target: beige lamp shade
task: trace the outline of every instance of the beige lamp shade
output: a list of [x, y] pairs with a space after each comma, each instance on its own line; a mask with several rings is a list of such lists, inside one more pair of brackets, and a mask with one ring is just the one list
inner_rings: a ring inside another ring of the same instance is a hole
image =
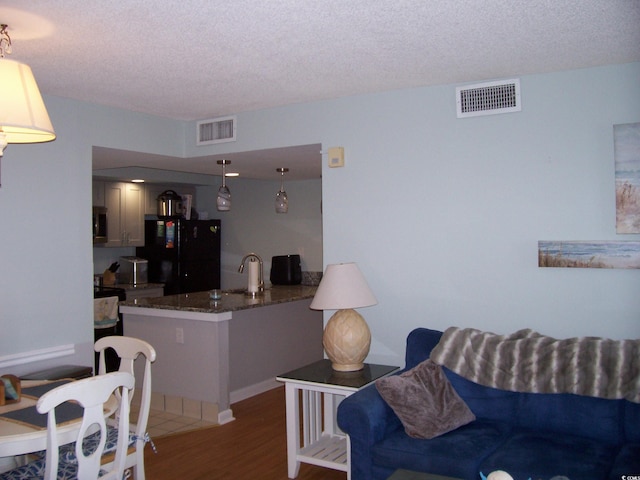
[[341, 263], [328, 265], [310, 306], [311, 309], [320, 310], [327, 310], [350, 309], [371, 306], [377, 304], [377, 300], [367, 283], [356, 263]]
[[4, 135], [4, 141], [0, 148], [3, 149], [7, 143], [36, 143], [52, 141], [56, 136], [45, 106], [30, 67], [24, 64], [0, 57], [0, 136]]
[[353, 309], [377, 304], [377, 300], [368, 285], [364, 277], [355, 263], [344, 263], [328, 265], [310, 307], [317, 310], [337, 310], [328, 322], [325, 328], [323, 338], [323, 345], [334, 370], [341, 371], [354, 371], [361, 370], [364, 366], [364, 361], [369, 351], [371, 338], [370, 331], [363, 317]]

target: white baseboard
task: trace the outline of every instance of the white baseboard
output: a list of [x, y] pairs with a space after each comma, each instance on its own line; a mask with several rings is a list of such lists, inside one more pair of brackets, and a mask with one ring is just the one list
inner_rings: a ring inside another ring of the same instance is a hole
[[[217, 417], [217, 423], [221, 425], [232, 422], [235, 418], [231, 409], [227, 409], [222, 411], [218, 411], [218, 405], [213, 403], [190, 400], [182, 397], [166, 395], [158, 392], [152, 392], [151, 409], [169, 412], [179, 415], [184, 415], [193, 418], [200, 418], [207, 421], [214, 422]], [[230, 393], [230, 404], [238, 402], [281, 386], [283, 384], [274, 379], [271, 379], [234, 391]]]
[[157, 392], [152, 392], [151, 405], [151, 409], [170, 413], [191, 418], [198, 419], [213, 423], [216, 423], [220, 425], [232, 422], [235, 418], [231, 409], [219, 411], [218, 404], [204, 401], [192, 400], [182, 397], [167, 395]]
[[225, 425], [223, 424], [229, 423], [235, 420], [235, 417], [233, 417], [233, 413], [231, 409], [227, 409], [219, 413], [218, 418], [218, 423], [221, 425]]
[[65, 356], [74, 355], [75, 353], [75, 345], [72, 344], [58, 346], [24, 352], [16, 354], [6, 355], [0, 356], [0, 370], [17, 365], [21, 365]]
[[270, 379], [259, 383], [230, 392], [230, 403], [232, 404], [246, 399], [265, 392], [275, 388], [282, 385], [282, 383], [277, 381], [274, 379]]

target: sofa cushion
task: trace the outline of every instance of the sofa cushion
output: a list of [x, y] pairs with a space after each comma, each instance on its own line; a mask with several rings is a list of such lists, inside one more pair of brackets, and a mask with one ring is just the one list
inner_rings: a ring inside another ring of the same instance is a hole
[[429, 358], [430, 353], [440, 340], [444, 332], [442, 332], [425, 328], [416, 328], [407, 335], [406, 345], [405, 364], [407, 370], [414, 367], [423, 361]]
[[565, 434], [561, 435], [552, 432], [540, 431], [519, 431], [510, 436], [508, 440], [497, 450], [484, 460], [480, 466], [480, 471], [486, 474], [495, 470], [505, 470], [515, 479], [541, 478], [546, 479], [556, 476], [565, 476], [571, 479], [588, 480], [602, 480], [608, 478], [608, 473], [617, 447], [613, 445], [587, 438]]
[[477, 418], [512, 423], [516, 412], [519, 399], [520, 393], [501, 390], [490, 387], [483, 386], [466, 379], [446, 368], [442, 367], [447, 377], [458, 394], [464, 401]]
[[401, 374], [387, 377], [378, 380], [374, 383], [380, 394], [400, 419], [408, 435], [415, 438], [433, 438], [473, 421], [475, 417], [464, 402], [455, 391], [444, 374], [441, 367], [430, 360], [425, 360], [412, 369]]
[[616, 457], [611, 471], [607, 480], [619, 480], [626, 477], [628, 478], [632, 475], [638, 475], [640, 472], [640, 443], [624, 445]]
[[636, 443], [640, 443], [640, 404], [626, 401], [623, 401], [624, 409], [624, 436], [626, 442]]
[[578, 435], [611, 444], [622, 444], [622, 417], [624, 409], [623, 400], [611, 400], [572, 394], [553, 394], [521, 393], [517, 414], [514, 419], [514, 425], [525, 429], [540, 430], [561, 434]]
[[408, 436], [403, 429], [398, 429], [373, 446], [372, 451], [373, 463], [379, 466], [395, 469], [404, 468], [411, 470], [462, 478], [479, 478], [479, 462], [495, 449], [507, 438], [509, 431], [509, 426], [502, 423], [477, 420], [453, 431], [432, 439], [416, 439]]

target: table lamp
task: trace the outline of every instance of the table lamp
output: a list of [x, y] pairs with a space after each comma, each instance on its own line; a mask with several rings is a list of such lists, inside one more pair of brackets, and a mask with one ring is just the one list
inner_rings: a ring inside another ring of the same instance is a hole
[[361, 370], [364, 366], [363, 362], [369, 352], [371, 337], [370, 331], [363, 317], [353, 309], [377, 304], [377, 300], [368, 285], [364, 277], [355, 263], [341, 263], [328, 265], [309, 308], [316, 310], [337, 310], [328, 321], [323, 334], [323, 346], [334, 370], [347, 372]]

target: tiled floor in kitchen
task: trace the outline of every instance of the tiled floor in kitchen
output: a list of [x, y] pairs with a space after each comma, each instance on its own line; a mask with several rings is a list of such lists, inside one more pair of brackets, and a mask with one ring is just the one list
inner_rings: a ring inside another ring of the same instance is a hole
[[216, 424], [202, 420], [178, 415], [172, 413], [161, 411], [157, 411], [151, 410], [148, 423], [148, 432], [151, 438], [158, 437], [164, 435], [198, 429], [202, 428], [215, 426]]
[[[217, 424], [200, 419], [159, 410], [150, 409], [147, 430], [151, 439], [165, 435], [203, 428], [216, 426]], [[134, 401], [131, 407], [131, 419], [133, 423], [137, 418], [139, 408], [135, 403], [135, 396]]]

